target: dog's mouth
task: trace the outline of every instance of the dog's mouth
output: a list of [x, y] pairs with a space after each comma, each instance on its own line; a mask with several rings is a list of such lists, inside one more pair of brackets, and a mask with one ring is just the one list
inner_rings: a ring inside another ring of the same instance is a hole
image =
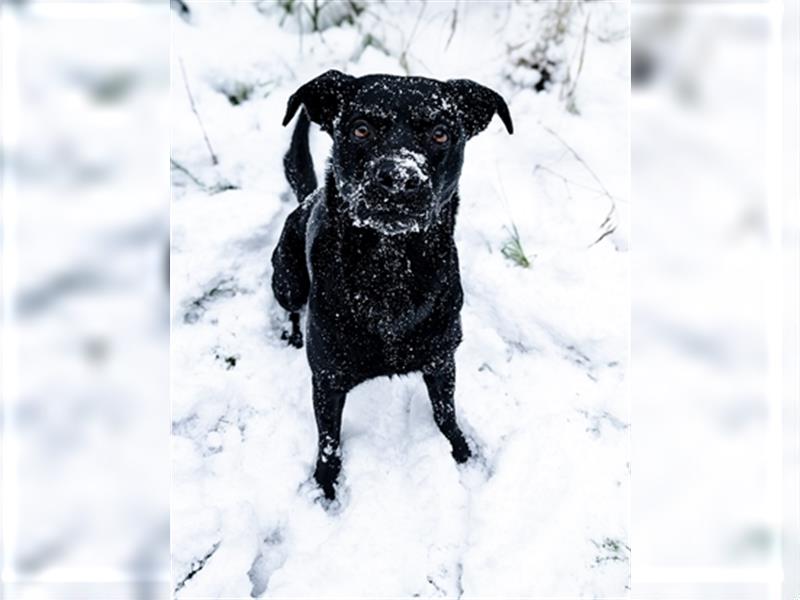
[[411, 212], [394, 208], [369, 209], [365, 207], [361, 210], [357, 210], [353, 218], [354, 224], [358, 227], [370, 228], [388, 235], [418, 232], [424, 231], [430, 225], [430, 215], [425, 212]]
[[343, 196], [346, 202], [346, 210], [353, 223], [357, 227], [373, 229], [380, 233], [391, 235], [425, 231], [431, 225], [433, 217], [433, 203], [429, 195], [422, 194], [413, 196], [399, 197], [388, 196], [377, 193], [367, 187], [355, 187], [355, 189], [349, 189], [345, 187]]

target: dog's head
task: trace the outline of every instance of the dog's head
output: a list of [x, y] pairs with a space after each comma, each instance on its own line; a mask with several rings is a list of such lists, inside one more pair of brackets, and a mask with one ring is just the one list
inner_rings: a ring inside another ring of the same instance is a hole
[[485, 129], [496, 112], [510, 134], [514, 130], [506, 103], [497, 93], [470, 80], [439, 81], [427, 78], [374, 75], [357, 78], [335, 71], [329, 71], [300, 87], [289, 100], [283, 125], [288, 124], [300, 106], [304, 106], [309, 118], [333, 137], [332, 172], [346, 212], [355, 224], [391, 234], [425, 230], [443, 210], [456, 191], [461, 169], [465, 142]]

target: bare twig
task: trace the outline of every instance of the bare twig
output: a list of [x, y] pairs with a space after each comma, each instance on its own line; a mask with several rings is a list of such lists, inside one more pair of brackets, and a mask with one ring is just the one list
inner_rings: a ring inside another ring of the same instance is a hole
[[537, 164], [532, 171], [534, 175], [540, 170], [552, 175], [562, 181], [567, 195], [570, 201], [574, 200], [573, 199], [570, 186], [571, 183], [580, 187], [584, 187], [587, 189], [592, 189], [567, 179], [566, 177], [543, 165]]
[[199, 187], [206, 192], [211, 195], [231, 190], [239, 189], [238, 186], [231, 183], [227, 180], [223, 178], [213, 185], [208, 185], [201, 180], [196, 176], [187, 168], [175, 160], [171, 158], [170, 159], [171, 168], [183, 173]]
[[598, 243], [608, 236], [612, 234], [616, 231], [616, 224], [603, 232], [593, 243], [588, 246], [590, 248]]
[[582, 40], [580, 55], [578, 66], [575, 77], [573, 82], [573, 86], [572, 93], [577, 85], [577, 81], [582, 71], [585, 56], [586, 44], [588, 36], [590, 18], [591, 14], [587, 14]]
[[408, 63], [408, 52], [424, 13], [427, 5], [426, 0], [422, 0], [420, 10], [416, 20], [409, 36], [407, 39], [399, 58], [399, 62], [401, 66], [407, 74], [410, 74], [410, 69]]
[[172, 168], [186, 175], [190, 179], [197, 185], [202, 188], [207, 190], [208, 186], [205, 184], [197, 177], [193, 174], [185, 167], [181, 164], [174, 160], [175, 159], [170, 158], [170, 163]]
[[617, 228], [617, 224], [614, 220], [614, 216], [616, 211], [616, 207], [612, 199], [612, 205], [604, 220], [599, 227], [603, 232], [593, 243], [588, 246], [590, 248], [598, 243], [608, 236], [615, 232]]
[[409, 37], [404, 48], [403, 53], [404, 54], [407, 52], [415, 36], [423, 15], [427, 6], [427, 2], [424, 0], [421, 3], [420, 11], [415, 22]]
[[310, 18], [312, 26], [312, 32], [318, 32], [318, 22], [319, 12], [320, 8], [318, 4], [318, 0], [313, 0], [313, 9], [310, 9], [307, 4], [303, 3], [302, 5], [306, 10]]
[[600, 225], [601, 228], [611, 223], [612, 217], [614, 216], [616, 208], [613, 204], [612, 205], [604, 220]]
[[201, 558], [193, 560], [190, 566], [190, 570], [177, 584], [173, 592], [179, 592], [186, 584], [193, 577], [204, 568], [209, 559], [213, 556], [220, 546], [221, 542], [216, 542], [206, 554]]
[[456, 0], [454, 6], [450, 26], [450, 33], [445, 45], [445, 51], [449, 48], [456, 31], [458, 21], [459, 1], [461, 0]]
[[511, 18], [511, 15], [514, 4], [511, 1], [506, 4], [506, 11], [505, 20], [503, 23], [494, 33], [495, 36], [499, 34], [505, 30]]
[[603, 194], [609, 198], [613, 202], [614, 198], [603, 184], [596, 174], [574, 148], [567, 143], [557, 132], [547, 126], [542, 124], [543, 129], [556, 138], [585, 169], [595, 181], [601, 189]]
[[586, 45], [589, 29], [589, 24], [591, 13], [587, 13], [586, 19], [583, 32], [577, 68], [574, 77], [568, 72], [568, 81], [564, 82], [566, 91], [565, 98], [567, 102], [567, 107], [571, 112], [578, 113], [577, 108], [575, 105], [575, 94], [579, 77], [582, 71], [585, 55]]
[[610, 203], [610, 208], [604, 220], [599, 226], [601, 230], [605, 228], [605, 230], [599, 238], [588, 246], [591, 247], [598, 243], [616, 230], [616, 225], [614, 222], [614, 216], [616, 212], [616, 201], [593, 170], [571, 145], [570, 145], [556, 132], [547, 126], [542, 124], [543, 129], [557, 139], [564, 147], [584, 168], [599, 186], [604, 196], [606, 196]]
[[206, 145], [211, 156], [212, 164], [216, 166], [218, 163], [218, 159], [212, 147], [200, 116], [195, 104], [195, 102], [189, 86], [183, 61], [181, 58], [177, 58], [180, 66], [185, 87], [190, 103], [191, 108], [196, 117], [204, 138]]
[[605, 195], [604, 191], [594, 187], [586, 185], [570, 179], [545, 165], [541, 164], [536, 164], [533, 170], [533, 174], [535, 174], [539, 171], [545, 172], [563, 181], [564, 183], [576, 186], [601, 195]]

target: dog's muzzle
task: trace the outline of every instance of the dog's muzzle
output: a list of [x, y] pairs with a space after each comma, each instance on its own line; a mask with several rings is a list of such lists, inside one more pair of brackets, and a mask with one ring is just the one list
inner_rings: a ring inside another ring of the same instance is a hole
[[359, 185], [346, 185], [342, 187], [343, 196], [347, 199], [354, 222], [357, 226], [372, 228], [389, 235], [423, 230], [429, 227], [434, 210], [433, 204], [434, 198], [429, 178], [425, 172], [425, 157], [406, 150], [395, 154], [381, 157], [370, 161], [365, 170], [366, 181]]

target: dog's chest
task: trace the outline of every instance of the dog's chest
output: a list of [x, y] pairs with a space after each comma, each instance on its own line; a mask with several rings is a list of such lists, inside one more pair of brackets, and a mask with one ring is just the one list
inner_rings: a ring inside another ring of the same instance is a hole
[[347, 305], [347, 309], [359, 326], [389, 342], [406, 334], [432, 313], [435, 302], [435, 275], [441, 260], [428, 249], [410, 248], [390, 241], [365, 247], [344, 248], [341, 272], [342, 297]]

